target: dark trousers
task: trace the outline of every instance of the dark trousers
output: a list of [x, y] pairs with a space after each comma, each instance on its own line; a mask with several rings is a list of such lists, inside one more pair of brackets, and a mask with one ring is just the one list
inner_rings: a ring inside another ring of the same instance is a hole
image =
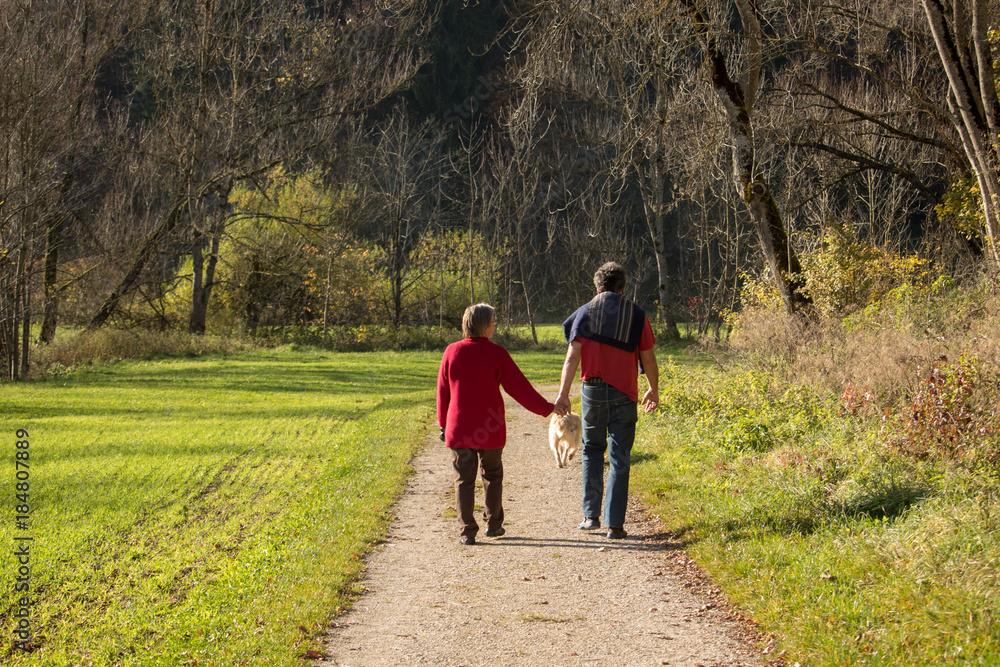
[[453, 466], [455, 474], [456, 509], [461, 528], [461, 536], [475, 536], [480, 528], [474, 516], [474, 501], [477, 470], [481, 472], [485, 496], [485, 509], [483, 517], [488, 529], [497, 529], [503, 524], [502, 489], [503, 483], [502, 448], [490, 449], [451, 448]]

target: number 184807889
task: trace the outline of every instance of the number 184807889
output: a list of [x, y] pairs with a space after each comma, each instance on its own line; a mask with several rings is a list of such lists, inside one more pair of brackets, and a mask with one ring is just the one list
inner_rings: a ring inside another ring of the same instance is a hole
[[18, 429], [16, 433], [15, 466], [15, 508], [16, 512], [15, 519], [19, 530], [27, 530], [29, 526], [31, 506], [30, 499], [30, 444], [28, 431], [24, 429]]

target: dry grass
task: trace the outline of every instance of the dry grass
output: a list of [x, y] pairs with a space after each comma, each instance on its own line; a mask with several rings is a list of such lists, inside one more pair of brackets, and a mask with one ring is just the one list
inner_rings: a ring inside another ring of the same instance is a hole
[[211, 335], [195, 335], [178, 332], [162, 332], [140, 329], [125, 330], [110, 328], [103, 328], [95, 331], [84, 330], [64, 333], [52, 343], [35, 349], [32, 360], [33, 372], [36, 376], [59, 372], [83, 366], [108, 363], [129, 359], [145, 359], [163, 356], [198, 356], [214, 353], [236, 353], [250, 350], [253, 346], [249, 342]]
[[[668, 530], [684, 539], [686, 550], [735, 603], [767, 631], [788, 661], [818, 666], [863, 665], [1000, 664], [1000, 630], [995, 618], [1000, 594], [1000, 353], [1000, 292], [993, 281], [984, 281], [916, 295], [902, 295], [837, 318], [802, 320], [760, 308], [743, 312], [730, 354], [712, 355], [723, 365], [682, 365], [666, 359], [661, 366], [661, 406], [644, 433], [644, 459], [634, 462], [632, 482]], [[943, 354], [949, 358], [932, 377], [931, 366]]]
[[943, 356], [957, 360], [961, 354], [974, 354], [983, 369], [1000, 369], [1000, 338], [995, 334], [1000, 328], [1000, 288], [995, 280], [983, 278], [971, 285], [945, 288], [926, 294], [896, 294], [893, 298], [838, 319], [803, 318], [765, 309], [751, 309], [742, 314], [732, 342], [742, 361], [767, 370], [784, 380], [839, 392], [850, 386], [862, 391], [870, 391], [879, 404], [892, 404], [913, 394], [917, 385], [933, 361]]

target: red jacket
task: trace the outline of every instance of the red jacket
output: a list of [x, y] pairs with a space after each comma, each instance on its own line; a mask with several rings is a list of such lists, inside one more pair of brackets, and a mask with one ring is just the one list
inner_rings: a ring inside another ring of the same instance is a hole
[[439, 425], [444, 428], [446, 445], [453, 448], [492, 449], [504, 447], [506, 440], [506, 429], [504, 403], [500, 391], [501, 386], [513, 398], [528, 410], [541, 416], [548, 416], [555, 406], [536, 391], [504, 348], [483, 337], [464, 339], [448, 346], [441, 362], [437, 387], [437, 409]]

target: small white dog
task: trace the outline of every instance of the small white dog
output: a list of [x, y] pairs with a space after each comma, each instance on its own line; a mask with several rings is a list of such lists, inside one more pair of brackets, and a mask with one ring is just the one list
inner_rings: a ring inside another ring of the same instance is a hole
[[582, 422], [580, 416], [574, 413], [570, 413], [564, 416], [552, 415], [550, 420], [549, 433], [550, 447], [554, 453], [558, 468], [564, 467], [582, 445]]

